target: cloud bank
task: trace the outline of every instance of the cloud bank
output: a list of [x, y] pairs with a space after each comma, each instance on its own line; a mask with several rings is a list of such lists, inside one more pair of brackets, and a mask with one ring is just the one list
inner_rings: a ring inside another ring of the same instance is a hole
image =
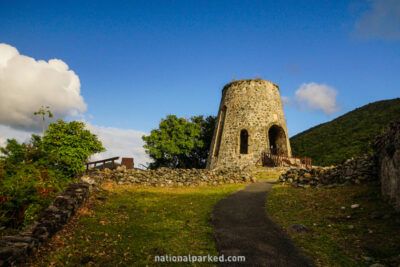
[[0, 124], [7, 125], [16, 129], [22, 129], [28, 131], [37, 131], [41, 129], [40, 117], [32, 115], [43, 105], [49, 106], [56, 118], [62, 119], [69, 115], [76, 115], [86, 110], [86, 105], [83, 98], [80, 93], [80, 82], [79, 78], [74, 71], [70, 70], [67, 64], [61, 60], [57, 59], [52, 59], [47, 62], [42, 60], [36, 60], [31, 57], [21, 55], [16, 48], [7, 44], [0, 43]]
[[321, 110], [327, 115], [331, 115], [339, 111], [339, 108], [336, 101], [337, 92], [334, 88], [324, 84], [319, 84], [313, 82], [309, 83], [303, 83], [300, 87], [295, 93], [296, 103], [300, 108], [305, 108], [312, 110]]
[[374, 0], [370, 2], [370, 8], [366, 11], [356, 20], [355, 25], [355, 31], [356, 35], [362, 38], [371, 39], [393, 39], [400, 40], [400, 0]]

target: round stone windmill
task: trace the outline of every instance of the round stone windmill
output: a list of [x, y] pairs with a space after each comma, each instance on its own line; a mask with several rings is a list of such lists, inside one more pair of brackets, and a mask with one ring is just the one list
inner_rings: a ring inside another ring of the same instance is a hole
[[226, 85], [222, 91], [222, 97], [219, 109], [218, 116], [207, 164], [207, 169], [213, 169], [219, 167], [236, 167], [255, 166], [260, 160], [263, 152], [266, 152], [287, 157], [291, 157], [291, 150], [278, 86], [272, 82], [260, 79], [243, 80], [234, 81]]

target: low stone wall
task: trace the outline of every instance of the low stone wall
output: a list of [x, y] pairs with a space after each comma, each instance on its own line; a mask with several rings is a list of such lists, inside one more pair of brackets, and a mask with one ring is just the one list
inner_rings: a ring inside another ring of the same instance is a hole
[[372, 145], [375, 151], [378, 163], [378, 171], [379, 177], [381, 181], [381, 186], [382, 194], [387, 197], [393, 204], [394, 208], [398, 211], [400, 211], [400, 117], [397, 120], [391, 123], [387, 131], [379, 136], [373, 141]]
[[26, 228], [18, 234], [3, 237], [0, 241], [0, 266], [13, 266], [25, 260], [29, 254], [36, 250], [41, 244], [45, 242], [65, 225], [74, 214], [77, 209], [88, 199], [91, 191], [96, 188], [102, 183], [104, 179], [111, 179], [122, 185], [132, 184], [148, 186], [161, 187], [197, 186], [206, 185], [213, 185], [255, 182], [255, 178], [252, 177], [251, 171], [245, 171], [237, 169], [217, 169], [213, 170], [189, 169], [179, 169], [173, 170], [165, 168], [161, 168], [157, 170], [142, 170], [136, 169], [128, 170], [121, 167], [116, 170], [97, 171], [82, 177], [80, 182], [69, 184], [66, 189], [58, 194], [50, 206], [45, 210], [42, 213], [34, 223]]
[[64, 224], [68, 222], [75, 212], [89, 197], [91, 185], [85, 182], [78, 182], [68, 185], [66, 189], [58, 194], [50, 206], [45, 210], [43, 212], [33, 224], [27, 227], [21, 232], [15, 235], [7, 236], [0, 239], [0, 266], [14, 266], [18, 263], [24, 261], [29, 254], [37, 249], [40, 245], [42, 243], [46, 241], [55, 233], [62, 228]]
[[91, 174], [90, 177], [95, 180], [102, 179], [110, 179], [114, 180], [121, 185], [138, 185], [158, 187], [170, 187], [195, 186], [229, 184], [255, 182], [255, 178], [253, 177], [252, 172], [238, 169], [216, 169], [212, 170], [200, 169], [176, 169], [160, 168], [156, 170], [143, 170], [135, 169], [127, 170], [124, 168], [119, 168], [116, 170], [107, 170], [104, 172], [96, 172]]
[[344, 184], [352, 184], [377, 179], [376, 158], [372, 155], [365, 155], [364, 157], [348, 160], [343, 164], [333, 167], [329, 167], [323, 168], [321, 167], [309, 169], [292, 169], [280, 176], [279, 181], [282, 183], [291, 184], [300, 187], [307, 187], [321, 185]]

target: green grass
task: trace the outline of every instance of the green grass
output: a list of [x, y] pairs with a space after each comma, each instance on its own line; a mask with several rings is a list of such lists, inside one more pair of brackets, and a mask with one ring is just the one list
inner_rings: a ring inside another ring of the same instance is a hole
[[286, 171], [280, 171], [269, 168], [257, 168], [254, 173], [255, 178], [257, 178], [257, 180], [265, 180], [270, 182], [274, 182], [278, 181], [280, 175]]
[[[305, 234], [296, 234], [290, 236], [298, 246], [302, 248], [321, 266], [368, 266], [377, 261], [384, 263], [386, 259], [400, 254], [400, 232], [399, 215], [395, 215], [392, 208], [380, 198], [379, 186], [375, 183], [327, 189], [308, 188], [302, 189], [279, 185], [274, 187], [268, 197], [267, 206], [267, 211], [274, 221], [285, 229], [292, 224], [305, 224], [312, 232]], [[369, 215], [376, 210], [384, 214], [392, 214], [390, 219], [370, 219]], [[350, 206], [355, 203], [360, 204], [360, 208], [351, 210]], [[367, 263], [363, 257], [370, 257], [375, 260]]]
[[[213, 206], [217, 201], [239, 189], [245, 185], [225, 185], [216, 187], [178, 188], [152, 188], [109, 185], [105, 187], [108, 191], [94, 196], [89, 201], [63, 230], [55, 236], [47, 246], [39, 251], [36, 261], [29, 264], [36, 266], [48, 266], [52, 264], [59, 266], [79, 266], [88, 261], [92, 261], [94, 266], [140, 266], [153, 265], [154, 255], [208, 255], [218, 255], [215, 246], [212, 228], [209, 219], [209, 214]], [[103, 196], [107, 200], [98, 200]]]

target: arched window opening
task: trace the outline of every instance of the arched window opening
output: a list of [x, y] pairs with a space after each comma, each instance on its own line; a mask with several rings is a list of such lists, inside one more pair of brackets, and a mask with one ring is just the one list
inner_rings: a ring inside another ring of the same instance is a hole
[[248, 134], [247, 130], [241, 130], [240, 135], [240, 154], [247, 154], [248, 152]]
[[271, 154], [278, 155], [283, 155], [287, 156], [288, 154], [286, 143], [286, 136], [284, 131], [281, 126], [274, 125], [269, 129], [268, 133], [269, 143], [269, 149]]

